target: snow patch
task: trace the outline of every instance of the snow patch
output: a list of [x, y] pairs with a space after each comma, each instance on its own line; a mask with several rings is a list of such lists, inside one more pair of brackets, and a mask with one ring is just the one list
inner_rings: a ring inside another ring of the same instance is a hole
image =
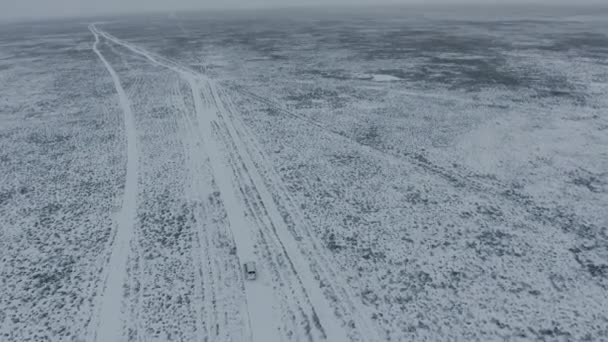
[[372, 81], [379, 82], [387, 82], [398, 81], [402, 79], [391, 75], [381, 74], [375, 74], [373, 75], [372, 76]]

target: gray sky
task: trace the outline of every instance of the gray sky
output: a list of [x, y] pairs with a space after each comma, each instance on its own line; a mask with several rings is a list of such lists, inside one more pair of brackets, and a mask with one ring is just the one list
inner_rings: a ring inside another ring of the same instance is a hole
[[[367, 4], [372, 5], [380, 3], [398, 4], [419, 3], [437, 3], [452, 4], [464, 2], [475, 2], [487, 4], [528, 3], [534, 2], [566, 4], [573, 1], [560, 0], [425, 0], [315, 0], [194, 0], [0, 0], [0, 19], [12, 19], [69, 16], [104, 14], [126, 12], [161, 11], [196, 9], [279, 7], [286, 7], [302, 5], [322, 5], [326, 4], [337, 5], [361, 5]], [[602, 0], [577, 0], [575, 4], [590, 3], [602, 3]]]

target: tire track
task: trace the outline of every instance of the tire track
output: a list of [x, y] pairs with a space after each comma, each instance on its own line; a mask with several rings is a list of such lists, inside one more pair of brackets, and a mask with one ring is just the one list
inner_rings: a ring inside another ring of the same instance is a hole
[[[214, 125], [215, 131], [225, 144], [232, 147], [227, 153], [229, 157], [230, 167], [235, 175], [241, 196], [249, 214], [260, 229], [260, 243], [263, 248], [258, 248], [262, 253], [275, 279], [275, 284], [281, 284], [275, 288], [275, 295], [280, 297], [281, 302], [287, 312], [287, 316], [292, 318], [291, 323], [295, 326], [299, 325], [296, 319], [296, 313], [292, 310], [293, 306], [304, 319], [308, 339], [313, 340], [311, 332], [314, 325], [322, 339], [327, 339], [326, 334], [322, 326], [318, 322], [318, 317], [306, 293], [302, 292], [303, 286], [301, 281], [292, 281], [291, 274], [295, 274], [292, 263], [288, 274], [280, 271], [283, 267], [282, 257], [289, 259], [283, 247], [276, 239], [275, 228], [267, 219], [268, 215], [260, 201], [260, 197], [252, 183], [253, 182], [246, 169], [240, 156], [235, 153], [236, 149], [224, 125]], [[303, 309], [306, 305], [310, 309], [310, 315]]]
[[[270, 165], [268, 157], [263, 153], [255, 139], [238, 117], [236, 109], [229, 94], [222, 90], [222, 96], [227, 105], [226, 118], [234, 128], [235, 132], [244, 143], [252, 160], [257, 160], [255, 167], [260, 168], [267, 177], [268, 182], [277, 198], [273, 198], [272, 203], [284, 203], [286, 207], [286, 215], [292, 218], [292, 223], [295, 227], [289, 228], [285, 219], [281, 220], [286, 224], [285, 229], [291, 230], [293, 234], [299, 236], [298, 242], [301, 247], [301, 251], [311, 251], [309, 258], [313, 260], [313, 264], [325, 286], [338, 300], [334, 301], [334, 305], [338, 306], [341, 315], [350, 318], [363, 341], [377, 341], [382, 340], [376, 326], [370, 320], [371, 314], [368, 309], [356, 301], [357, 296], [352, 292], [346, 282], [332, 266], [332, 261], [323, 248], [321, 243], [307, 227], [304, 216], [293, 202], [281, 179]], [[298, 232], [304, 232], [304, 238]], [[332, 285], [336, 283], [340, 286]]]
[[[143, 269], [143, 255], [142, 250], [139, 246], [139, 242], [132, 245], [131, 257], [129, 258], [132, 268], [128, 269], [128, 272], [132, 272], [129, 277], [129, 295], [132, 295], [134, 290], [137, 291], [133, 307], [131, 310], [131, 314], [134, 321], [135, 330], [136, 330], [137, 341], [142, 342], [146, 341], [147, 339], [145, 335], [144, 320], [141, 315], [142, 311], [144, 298], [141, 280], [144, 274]], [[133, 241], [138, 241], [142, 234], [138, 231], [134, 231]]]
[[220, 341], [245, 340], [249, 334], [246, 327], [244, 331], [240, 329], [234, 329], [231, 324], [242, 326], [242, 315], [233, 313], [237, 311], [241, 313], [247, 310], [234, 310], [244, 303], [234, 299], [239, 297], [229, 298], [222, 294], [226, 292], [222, 282], [234, 282], [234, 274], [222, 272], [222, 261], [219, 257], [221, 250], [219, 250], [213, 237], [221, 235], [214, 217], [213, 208], [217, 191], [210, 180], [205, 180], [201, 176], [213, 172], [207, 168], [209, 164], [207, 157], [204, 153], [205, 147], [200, 135], [200, 127], [196, 117], [191, 117], [192, 108], [188, 108], [184, 102], [185, 98], [192, 95], [184, 94], [178, 86], [174, 95], [176, 97], [173, 102], [181, 116], [181, 124], [185, 139], [184, 143], [187, 157], [187, 167], [190, 173], [186, 191], [188, 195], [195, 203], [196, 233], [199, 249], [196, 253], [200, 263], [197, 277], [203, 285], [203, 296], [199, 303], [203, 303], [204, 308], [199, 330], [204, 331], [206, 336], [200, 336], [200, 341]]
[[375, 146], [363, 143], [349, 136], [342, 132], [328, 128], [326, 124], [301, 114], [293, 112], [274, 101], [263, 97], [241, 87], [235, 86], [236, 91], [246, 97], [253, 99], [266, 105], [288, 116], [317, 127], [333, 136], [336, 136], [362, 148], [365, 150], [381, 154], [396, 162], [406, 161], [423, 169], [428, 172], [439, 176], [447, 180], [455, 186], [460, 188], [465, 187], [478, 191], [486, 191], [497, 187], [508, 188], [506, 184], [496, 180], [488, 183], [472, 179], [474, 175], [459, 173], [436, 164], [430, 161], [420, 154], [411, 152], [400, 154], [393, 154]]
[[124, 338], [122, 305], [123, 293], [123, 287], [125, 283], [127, 270], [127, 262], [129, 254], [129, 245], [133, 236], [133, 230], [136, 220], [138, 177], [138, 157], [136, 128], [130, 102], [121, 84], [119, 76], [98, 49], [99, 39], [99, 33], [93, 24], [89, 28], [95, 37], [95, 42], [92, 49], [107, 69], [111, 76], [119, 98], [120, 105], [123, 111], [127, 146], [127, 161], [126, 180], [121, 211], [117, 219], [117, 229], [113, 239], [112, 249], [109, 261], [104, 274], [104, 287], [99, 299], [101, 307], [93, 316], [92, 322], [94, 331], [93, 335], [95, 340], [103, 342], [108, 341], [120, 341]]
[[[134, 53], [138, 56], [142, 56], [153, 64], [173, 71], [185, 78], [186, 73], [190, 71], [186, 68], [183, 68], [177, 64], [160, 56], [156, 56], [146, 51], [121, 40], [95, 28], [95, 23], [91, 26], [94, 27], [101, 36], [116, 44], [121, 46]], [[206, 332], [209, 338], [214, 335], [212, 331], [214, 327], [216, 332], [220, 331], [217, 316], [210, 316], [213, 317], [210, 322], [205, 322]], [[195, 110], [197, 106], [204, 111], [203, 100], [200, 96], [196, 96], [197, 90], [192, 88], [192, 83], [188, 82], [191, 94], [187, 95], [193, 99]], [[209, 145], [212, 138], [211, 135], [198, 133], [197, 148], [205, 147]], [[197, 127], [199, 131], [205, 128], [204, 119], [196, 110], [191, 122], [196, 123], [191, 127]], [[209, 308], [215, 308], [216, 303], [214, 295], [215, 291], [208, 289], [208, 297]], [[246, 325], [245, 330], [246, 339], [251, 339], [251, 329], [249, 325]], [[219, 173], [212, 169], [212, 174], [221, 174], [224, 178], [229, 174], [225, 172]], [[214, 267], [213, 258], [209, 258], [208, 264], [210, 268]], [[195, 156], [200, 155], [200, 151], [194, 151], [191, 155]], [[267, 316], [262, 313], [256, 316], [260, 318]], [[206, 242], [206, 246], [212, 246], [213, 242]], [[247, 224], [240, 224], [239, 227], [247, 227]], [[207, 153], [210, 161], [214, 157]], [[216, 176], [216, 185], [225, 184], [218, 182]], [[275, 330], [273, 329], [266, 329], [271, 333]], [[221, 160], [218, 166], [222, 167]], [[217, 162], [218, 158], [213, 159]], [[221, 188], [220, 186], [220, 191], [224, 193]], [[247, 241], [247, 237], [243, 240]], [[200, 162], [201, 166], [204, 163]], [[242, 273], [238, 272], [239, 276]], [[272, 323], [272, 320], [267, 321]], [[265, 326], [262, 323], [261, 327]]]
[[[365, 150], [382, 154], [394, 162], [407, 162], [447, 180], [456, 187], [482, 194], [486, 194], [510, 201], [518, 206], [533, 219], [547, 225], [556, 226], [565, 231], [571, 232], [577, 229], [590, 230], [596, 233], [600, 227], [588, 223], [573, 213], [565, 212], [563, 208], [557, 208], [547, 207], [537, 203], [532, 197], [515, 189], [500, 180], [476, 180], [477, 175], [448, 168], [436, 164], [417, 153], [409, 153], [396, 155], [374, 146], [366, 145], [341, 132], [336, 132], [309, 118], [294, 113], [267, 99], [259, 98], [261, 102], [268, 101], [266, 105], [273, 105], [282, 112], [299, 120], [303, 120], [330, 133], [354, 143]], [[183, 75], [190, 75], [196, 78], [205, 79], [192, 70], [166, 58], [154, 55], [144, 50], [130, 46], [129, 49], [134, 52], [145, 56], [154, 63], [167, 67]], [[128, 44], [121, 41], [114, 41], [118, 44]]]
[[[344, 341], [348, 340], [342, 325], [336, 321], [334, 311], [327, 301], [306, 259], [301, 253], [296, 240], [288, 229], [281, 214], [278, 209], [270, 192], [266, 185], [245, 145], [232, 123], [228, 120], [229, 112], [222, 99], [219, 95], [218, 87], [212, 82], [208, 82], [212, 97], [218, 105], [219, 112], [218, 114], [221, 124], [225, 126], [228, 132], [230, 141], [226, 143], [233, 145], [233, 151], [238, 155], [241, 167], [246, 176], [239, 179], [249, 179], [252, 188], [257, 194], [252, 200], [257, 201], [262, 209], [263, 215], [267, 221], [267, 225], [271, 228], [271, 233], [274, 241], [291, 265], [292, 272], [299, 278], [300, 286], [305, 289], [308, 297], [314, 309], [313, 316], [318, 316], [328, 341]], [[374, 334], [375, 330], [369, 325], [365, 332], [368, 336], [367, 341], [380, 341], [379, 336]]]
[[[251, 180], [258, 192], [258, 197], [273, 230], [275, 241], [282, 246], [284, 255], [290, 260], [293, 272], [299, 277], [300, 286], [306, 289], [316, 313], [313, 318], [320, 327], [320, 318], [329, 329], [320, 328], [327, 333], [328, 341], [348, 341], [342, 324], [335, 322], [334, 312], [324, 295], [319, 283], [315, 280], [315, 276], [297, 247], [297, 242], [286, 227], [285, 223], [261, 177], [257, 171], [255, 164], [246, 153], [242, 143], [234, 139], [236, 135], [231, 125], [226, 125], [232, 138], [233, 148], [237, 146], [237, 154], [244, 159]], [[203, 99], [198, 99], [201, 108], [205, 101], [221, 113], [226, 111], [226, 107], [219, 98], [217, 86], [207, 78], [171, 60], [150, 53], [140, 48], [133, 46], [102, 31], [103, 36], [117, 44], [122, 45], [133, 52], [147, 57], [152, 63], [169, 68], [185, 77], [193, 88], [201, 87], [196, 91], [200, 92], [204, 88], [212, 96], [207, 96]], [[360, 325], [369, 327], [360, 331], [372, 337], [363, 340], [370, 341], [377, 341], [381, 340], [375, 329], [364, 323]], [[203, 85], [195, 84], [198, 79], [204, 81]], [[294, 259], [287, 254], [298, 254]], [[213, 116], [214, 112], [203, 111]], [[203, 137], [214, 133], [208, 132]], [[205, 123], [201, 126], [209, 126]], [[317, 313], [322, 317], [316, 317]], [[219, 121], [217, 116], [214, 120]]]
[[[229, 225], [233, 233], [233, 237], [237, 247], [236, 253], [241, 263], [251, 260], [256, 260], [255, 248], [253, 242], [257, 240], [249, 228], [250, 224], [235, 193], [236, 188], [230, 176], [231, 174], [222, 156], [220, 147], [215, 140], [212, 128], [215, 113], [213, 107], [206, 106], [201, 99], [201, 88], [192, 75], [184, 75], [190, 84], [201, 135], [214, 177], [222, 197], [227, 215]], [[271, 306], [274, 299], [271, 288], [264, 278], [262, 271], [257, 282], [245, 282], [245, 289], [249, 311], [249, 323], [252, 341], [278, 341], [279, 338], [275, 320], [267, 317], [268, 311], [266, 307]]]
[[[192, 260], [196, 267], [193, 271], [194, 283], [195, 313], [195, 324], [197, 332], [197, 341], [206, 341], [211, 334], [210, 327], [214, 326], [217, 321], [216, 312], [209, 309], [216, 300], [217, 291], [213, 288], [217, 281], [213, 278], [217, 272], [213, 268], [213, 256], [210, 252], [211, 245], [207, 234], [203, 234], [199, 219], [205, 217], [205, 213], [201, 212], [203, 200], [202, 195], [206, 193], [199, 190], [202, 188], [200, 178], [196, 174], [202, 174], [201, 165], [195, 157], [195, 151], [197, 142], [193, 130], [193, 124], [188, 116], [186, 108], [183, 102], [183, 95], [180, 90], [179, 80], [177, 85], [172, 90], [171, 95], [177, 98], [170, 103], [181, 105], [176, 106], [176, 111], [181, 114], [182, 120], [177, 120], [183, 138], [182, 143], [185, 153], [185, 164], [189, 174], [186, 183], [186, 191], [189, 199], [194, 201], [193, 211], [196, 219], [194, 228], [196, 237], [192, 247]], [[205, 251], [206, 265], [200, 251]], [[204, 307], [195, 303], [205, 303]]]

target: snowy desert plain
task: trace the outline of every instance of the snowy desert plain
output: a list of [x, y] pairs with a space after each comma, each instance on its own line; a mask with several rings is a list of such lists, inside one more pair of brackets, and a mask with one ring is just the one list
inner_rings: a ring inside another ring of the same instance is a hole
[[[608, 341], [608, 10], [600, 8], [411, 8], [385, 8], [181, 13], [0, 24], [0, 341], [330, 341]], [[258, 279], [246, 281], [241, 265], [249, 260], [257, 263]]]

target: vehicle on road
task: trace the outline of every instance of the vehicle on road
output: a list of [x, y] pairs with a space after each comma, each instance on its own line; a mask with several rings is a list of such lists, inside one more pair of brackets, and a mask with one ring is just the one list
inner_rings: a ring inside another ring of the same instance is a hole
[[257, 278], [257, 274], [255, 262], [251, 261], [244, 264], [244, 266], [245, 278], [248, 280], [254, 280]]

